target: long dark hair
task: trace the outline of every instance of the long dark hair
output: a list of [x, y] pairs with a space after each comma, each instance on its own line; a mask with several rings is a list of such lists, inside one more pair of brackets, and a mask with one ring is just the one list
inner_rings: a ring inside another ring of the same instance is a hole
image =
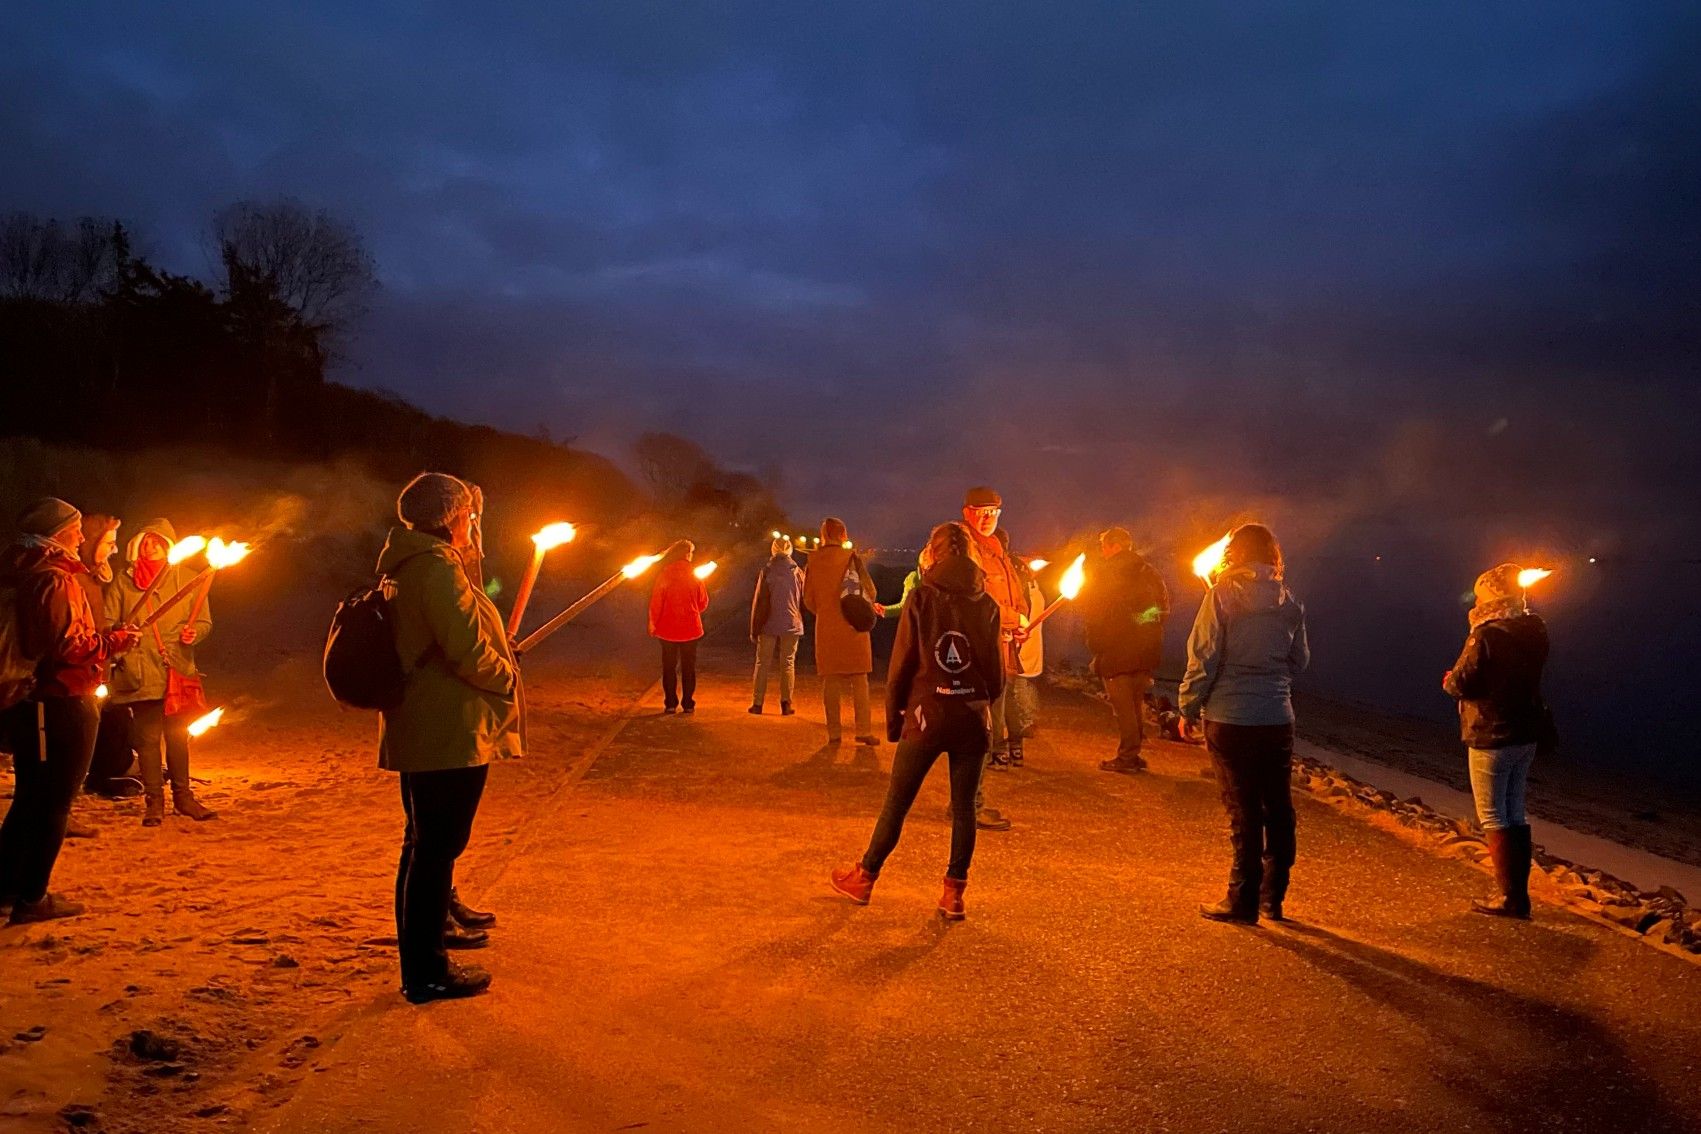
[[1225, 565], [1231, 568], [1255, 565], [1266, 565], [1272, 568], [1274, 579], [1281, 580], [1284, 576], [1284, 562], [1279, 542], [1271, 529], [1260, 523], [1245, 523], [1233, 530], [1223, 556]]

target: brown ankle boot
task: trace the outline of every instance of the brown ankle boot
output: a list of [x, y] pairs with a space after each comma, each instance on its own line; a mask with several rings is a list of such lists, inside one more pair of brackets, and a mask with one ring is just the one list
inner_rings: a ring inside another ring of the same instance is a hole
[[196, 821], [203, 821], [215, 818], [217, 813], [199, 802], [190, 790], [173, 791], [173, 808], [176, 813]]
[[946, 920], [963, 920], [966, 915], [964, 899], [964, 892], [967, 880], [955, 879], [947, 875], [943, 880], [943, 891], [938, 906], [939, 915]]
[[145, 798], [145, 810], [142, 822], [143, 827], [156, 827], [162, 825], [164, 813], [164, 799], [162, 793], [148, 793]]

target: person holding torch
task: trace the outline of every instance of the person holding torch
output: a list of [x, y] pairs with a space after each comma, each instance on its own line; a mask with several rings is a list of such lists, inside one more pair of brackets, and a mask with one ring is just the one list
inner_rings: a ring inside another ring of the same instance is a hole
[[[1036, 612], [1030, 609], [1028, 592], [1010, 552], [997, 537], [1003, 508], [1001, 494], [991, 487], [979, 486], [968, 489], [962, 510], [962, 524], [968, 529], [978, 562], [986, 573], [985, 590], [999, 606], [1002, 650], [1007, 677], [1021, 670], [1016, 650], [1027, 635], [1027, 619]], [[1006, 685], [990, 705], [988, 764], [1006, 764], [1009, 758], [1005, 724]], [[997, 809], [985, 806], [984, 792], [976, 791], [977, 825], [982, 829], [1002, 831], [1011, 829], [1011, 820]]]
[[1294, 716], [1291, 697], [1292, 679], [1308, 665], [1310, 657], [1303, 606], [1286, 587], [1280, 546], [1269, 528], [1256, 523], [1238, 526], [1226, 539], [1220, 563], [1205, 572], [1209, 586], [1189, 636], [1187, 667], [1178, 692], [1184, 737], [1202, 724], [1229, 821], [1233, 857], [1226, 899], [1199, 910], [1206, 919], [1253, 924], [1262, 916], [1282, 921], [1283, 905], [1296, 852], [1296, 823], [1291, 792]]
[[1144, 734], [1143, 701], [1162, 659], [1164, 626], [1169, 610], [1169, 595], [1161, 574], [1134, 548], [1132, 536], [1126, 528], [1110, 527], [1099, 535], [1101, 557], [1081, 602], [1087, 647], [1092, 655], [1092, 667], [1102, 683], [1118, 727], [1118, 746], [1114, 758], [1099, 762], [1102, 770], [1119, 773], [1140, 773], [1148, 767], [1142, 753]]
[[[204, 710], [195, 646], [211, 633], [212, 619], [208, 604], [179, 602], [142, 631], [142, 646], [114, 662], [109, 680], [111, 705], [130, 711], [130, 744], [136, 750], [144, 793], [143, 826], [160, 826], [164, 816], [164, 781], [169, 777], [174, 812], [198, 822], [217, 816], [196, 798], [191, 783], [189, 723]], [[166, 598], [188, 583], [192, 574], [183, 564], [174, 527], [167, 519], [154, 519], [143, 525], [126, 545], [127, 569], [117, 574], [106, 592], [106, 616], [113, 622], [143, 621], [160, 609]]]
[[1475, 805], [1493, 863], [1499, 895], [1472, 903], [1478, 913], [1527, 920], [1531, 912], [1528, 885], [1532, 854], [1531, 831], [1524, 809], [1529, 768], [1539, 749], [1552, 749], [1555, 739], [1552, 721], [1540, 688], [1549, 645], [1545, 622], [1527, 605], [1526, 586], [1547, 574], [1539, 569], [1523, 571], [1508, 562], [1481, 574], [1474, 584], [1474, 604], [1468, 615], [1470, 629], [1459, 657], [1443, 679], [1443, 690], [1457, 700], [1462, 739], [1468, 750], [1470, 778]]

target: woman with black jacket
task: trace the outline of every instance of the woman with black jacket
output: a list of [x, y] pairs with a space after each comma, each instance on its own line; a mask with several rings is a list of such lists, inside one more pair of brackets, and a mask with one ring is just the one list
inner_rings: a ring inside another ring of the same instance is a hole
[[985, 574], [975, 558], [968, 530], [957, 522], [935, 527], [923, 556], [921, 583], [905, 606], [892, 652], [887, 681], [887, 738], [897, 743], [888, 794], [866, 853], [858, 863], [831, 872], [832, 887], [859, 904], [867, 904], [881, 868], [900, 838], [903, 823], [929, 770], [943, 753], [948, 759], [952, 808], [951, 852], [938, 912], [949, 921], [965, 917], [963, 896], [976, 836], [974, 799], [989, 741], [989, 711], [1004, 685], [997, 602], [985, 592]]
[[1479, 576], [1474, 586], [1475, 605], [1469, 612], [1470, 630], [1460, 656], [1443, 679], [1443, 689], [1458, 701], [1462, 739], [1468, 750], [1470, 776], [1477, 813], [1489, 848], [1500, 893], [1496, 897], [1474, 901], [1476, 912], [1502, 917], [1529, 918], [1531, 910], [1527, 887], [1533, 846], [1524, 807], [1529, 768], [1540, 747], [1553, 747], [1552, 720], [1542, 695], [1541, 681], [1548, 650], [1548, 635], [1543, 620], [1528, 608], [1517, 565], [1505, 563]]

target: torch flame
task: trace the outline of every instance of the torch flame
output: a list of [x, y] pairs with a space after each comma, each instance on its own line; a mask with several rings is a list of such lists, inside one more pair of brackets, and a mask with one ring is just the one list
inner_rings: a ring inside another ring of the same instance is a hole
[[109, 688], [105, 683], [101, 683], [95, 691], [95, 696], [99, 699], [106, 699], [109, 695]]
[[188, 735], [192, 737], [200, 737], [219, 723], [224, 713], [224, 707], [219, 707], [202, 716], [191, 723], [187, 729]]
[[633, 560], [620, 570], [626, 579], [634, 579], [641, 575], [662, 558], [660, 555], [643, 555]]
[[1518, 575], [1518, 583], [1521, 588], [1527, 588], [1552, 574], [1552, 570], [1539, 568], [1528, 568], [1520, 571]]
[[1085, 577], [1084, 565], [1085, 561], [1085, 552], [1077, 556], [1063, 575], [1059, 584], [1059, 592], [1062, 597], [1071, 600], [1076, 598], [1083, 586]]
[[246, 542], [226, 542], [215, 536], [207, 545], [206, 549], [208, 564], [215, 568], [223, 568], [234, 564], [247, 556], [251, 550]]
[[693, 571], [693, 575], [700, 580], [705, 580], [711, 576], [716, 570], [718, 566], [717, 562], [713, 561], [709, 561], [697, 567]]
[[1049, 566], [1049, 560], [1042, 558], [1035, 558], [1028, 561], [1027, 567], [1033, 571], [1039, 571]]
[[574, 540], [576, 536], [576, 530], [573, 524], [566, 522], [556, 522], [547, 525], [535, 534], [531, 538], [539, 551], [547, 551]]
[[208, 542], [206, 538], [200, 535], [190, 535], [175, 543], [168, 552], [167, 560], [170, 565], [177, 565], [187, 560], [200, 552], [208, 546]]
[[1195, 575], [1210, 583], [1213, 576], [1223, 565], [1223, 558], [1231, 535], [1226, 534], [1222, 538], [1199, 553], [1192, 561], [1192, 569]]

